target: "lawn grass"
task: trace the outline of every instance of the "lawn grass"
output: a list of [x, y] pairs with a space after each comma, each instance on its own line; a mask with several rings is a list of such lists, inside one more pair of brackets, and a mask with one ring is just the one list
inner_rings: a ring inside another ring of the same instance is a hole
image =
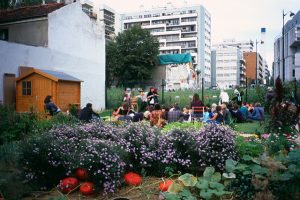
[[253, 121], [255, 122], [240, 123], [236, 123], [235, 130], [239, 132], [243, 132], [248, 134], [259, 133], [261, 134], [265, 132], [264, 129], [264, 122]]

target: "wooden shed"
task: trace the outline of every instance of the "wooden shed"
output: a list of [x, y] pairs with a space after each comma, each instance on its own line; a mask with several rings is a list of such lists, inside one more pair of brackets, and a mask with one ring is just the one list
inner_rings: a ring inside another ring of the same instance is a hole
[[16, 112], [25, 112], [30, 111], [31, 108], [35, 109], [38, 112], [44, 112], [44, 100], [47, 95], [51, 95], [54, 102], [62, 111], [67, 111], [72, 104], [80, 107], [81, 85], [82, 81], [76, 78], [65, 73], [56, 71], [40, 69], [31, 69], [16, 79]]

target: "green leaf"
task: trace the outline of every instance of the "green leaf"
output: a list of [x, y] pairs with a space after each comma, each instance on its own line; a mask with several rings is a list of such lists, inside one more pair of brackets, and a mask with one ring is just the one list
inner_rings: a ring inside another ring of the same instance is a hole
[[245, 171], [243, 171], [243, 175], [248, 175], [252, 173], [251, 171], [247, 170]]
[[202, 178], [201, 180], [200, 178], [196, 185], [196, 187], [202, 190], [207, 189], [208, 189], [209, 185], [208, 181]]
[[180, 196], [178, 195], [166, 192], [164, 194], [163, 192], [165, 199], [166, 200], [181, 200]]
[[211, 181], [216, 182], [220, 182], [221, 180], [221, 173], [219, 172], [217, 172], [213, 174], [211, 178]]
[[235, 179], [236, 177], [237, 176], [233, 173], [225, 173], [221, 174], [224, 175], [222, 176], [228, 179]]
[[237, 162], [231, 159], [227, 159], [225, 163], [225, 170], [228, 172], [233, 172], [235, 169], [235, 165], [236, 167]]
[[245, 155], [241, 158], [246, 161], [250, 161], [254, 158], [248, 155]]
[[210, 199], [212, 197], [213, 193], [212, 194], [211, 190], [201, 190], [200, 195], [202, 197], [205, 199]]
[[284, 172], [286, 173], [281, 174], [280, 179], [282, 181], [287, 181], [293, 178], [294, 176], [288, 172]]
[[197, 198], [193, 196], [193, 194], [189, 191], [191, 190], [185, 189], [183, 191], [179, 193], [183, 198], [185, 200], [197, 200]]
[[262, 174], [260, 175], [266, 174], [264, 175], [268, 174], [268, 169], [264, 167], [262, 167], [259, 165], [253, 164], [255, 165], [252, 165], [250, 166], [253, 173], [258, 174]]
[[214, 174], [215, 170], [215, 168], [213, 167], [206, 167], [206, 168], [203, 174], [203, 177], [207, 179], [208, 180], [210, 180], [212, 175]]
[[242, 171], [246, 170], [249, 166], [249, 165], [239, 163], [236, 167], [236, 170]]
[[176, 194], [182, 191], [184, 187], [181, 183], [179, 183], [173, 182], [169, 187], [167, 191], [170, 193]]
[[218, 190], [218, 191], [223, 190], [225, 189], [223, 188], [225, 188], [223, 184], [215, 182], [210, 182], [209, 185], [210, 187]]
[[257, 158], [252, 158], [252, 161], [257, 164], [260, 164], [260, 160]]
[[182, 181], [183, 185], [186, 186], [190, 187], [191, 186], [195, 186], [197, 182], [197, 178], [194, 176], [190, 174], [186, 173], [187, 174], [182, 175], [177, 179], [181, 181]]
[[231, 184], [231, 180], [225, 180], [224, 183], [223, 183], [225, 187], [229, 186]]

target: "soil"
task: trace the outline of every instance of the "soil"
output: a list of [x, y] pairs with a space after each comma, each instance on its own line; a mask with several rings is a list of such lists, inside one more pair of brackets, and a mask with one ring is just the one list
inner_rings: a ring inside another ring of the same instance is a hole
[[31, 193], [33, 194], [28, 197], [22, 199], [25, 200], [68, 200], [123, 200], [158, 200], [160, 195], [159, 184], [162, 180], [159, 178], [148, 177], [143, 180], [143, 184], [137, 187], [129, 186], [124, 186], [118, 189], [116, 193], [108, 195], [104, 195], [103, 192], [91, 196], [87, 196], [81, 195], [79, 191], [74, 192], [68, 195], [65, 195], [66, 198], [62, 198], [64, 197], [62, 193], [56, 189], [53, 189], [53, 191]]

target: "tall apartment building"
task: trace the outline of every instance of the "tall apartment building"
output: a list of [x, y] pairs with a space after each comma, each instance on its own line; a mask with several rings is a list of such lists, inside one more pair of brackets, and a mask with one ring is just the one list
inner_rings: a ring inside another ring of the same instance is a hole
[[[253, 52], [244, 52], [243, 56], [246, 63], [246, 77], [250, 82], [251, 84], [255, 84], [257, 78], [257, 84], [263, 84], [264, 82], [264, 71], [265, 65], [263, 59], [259, 53]], [[248, 83], [249, 85], [249, 82]]]
[[237, 47], [241, 49], [242, 52], [253, 52], [254, 44], [254, 42], [252, 40], [246, 41], [247, 40], [243, 41], [237, 41], [234, 39], [225, 39], [222, 44], [229, 46]]
[[135, 25], [139, 25], [143, 28], [150, 30], [151, 34], [157, 38], [160, 44], [160, 54], [172, 54], [191, 53], [192, 56], [194, 69], [198, 72], [198, 78], [203, 77], [204, 79], [204, 87], [211, 87], [211, 68], [210, 64], [211, 58], [210, 52], [211, 44], [211, 20], [210, 13], [201, 5], [195, 5], [195, 6], [176, 8], [158, 8], [146, 11], [122, 14], [121, 16], [122, 30], [126, 30]]
[[274, 59], [273, 68], [274, 78], [280, 76], [281, 80], [283, 77], [283, 60], [285, 64], [284, 76], [285, 81], [291, 81], [295, 79], [300, 80], [300, 11], [298, 11], [296, 15], [284, 25], [284, 57], [283, 55], [282, 42], [283, 44], [282, 36], [277, 38], [274, 43]]
[[213, 46], [212, 51], [211, 67], [212, 73], [212, 84], [221, 88], [228, 88], [238, 86], [245, 86], [246, 82], [246, 71], [245, 62], [243, 59], [243, 54], [240, 48], [232, 46], [229, 46], [222, 44]]
[[106, 5], [103, 4], [99, 6], [97, 16], [98, 16], [97, 19], [102, 22], [103, 22], [104, 27], [105, 31], [105, 36], [106, 42], [110, 40], [111, 38], [115, 36], [115, 10], [114, 10]]

